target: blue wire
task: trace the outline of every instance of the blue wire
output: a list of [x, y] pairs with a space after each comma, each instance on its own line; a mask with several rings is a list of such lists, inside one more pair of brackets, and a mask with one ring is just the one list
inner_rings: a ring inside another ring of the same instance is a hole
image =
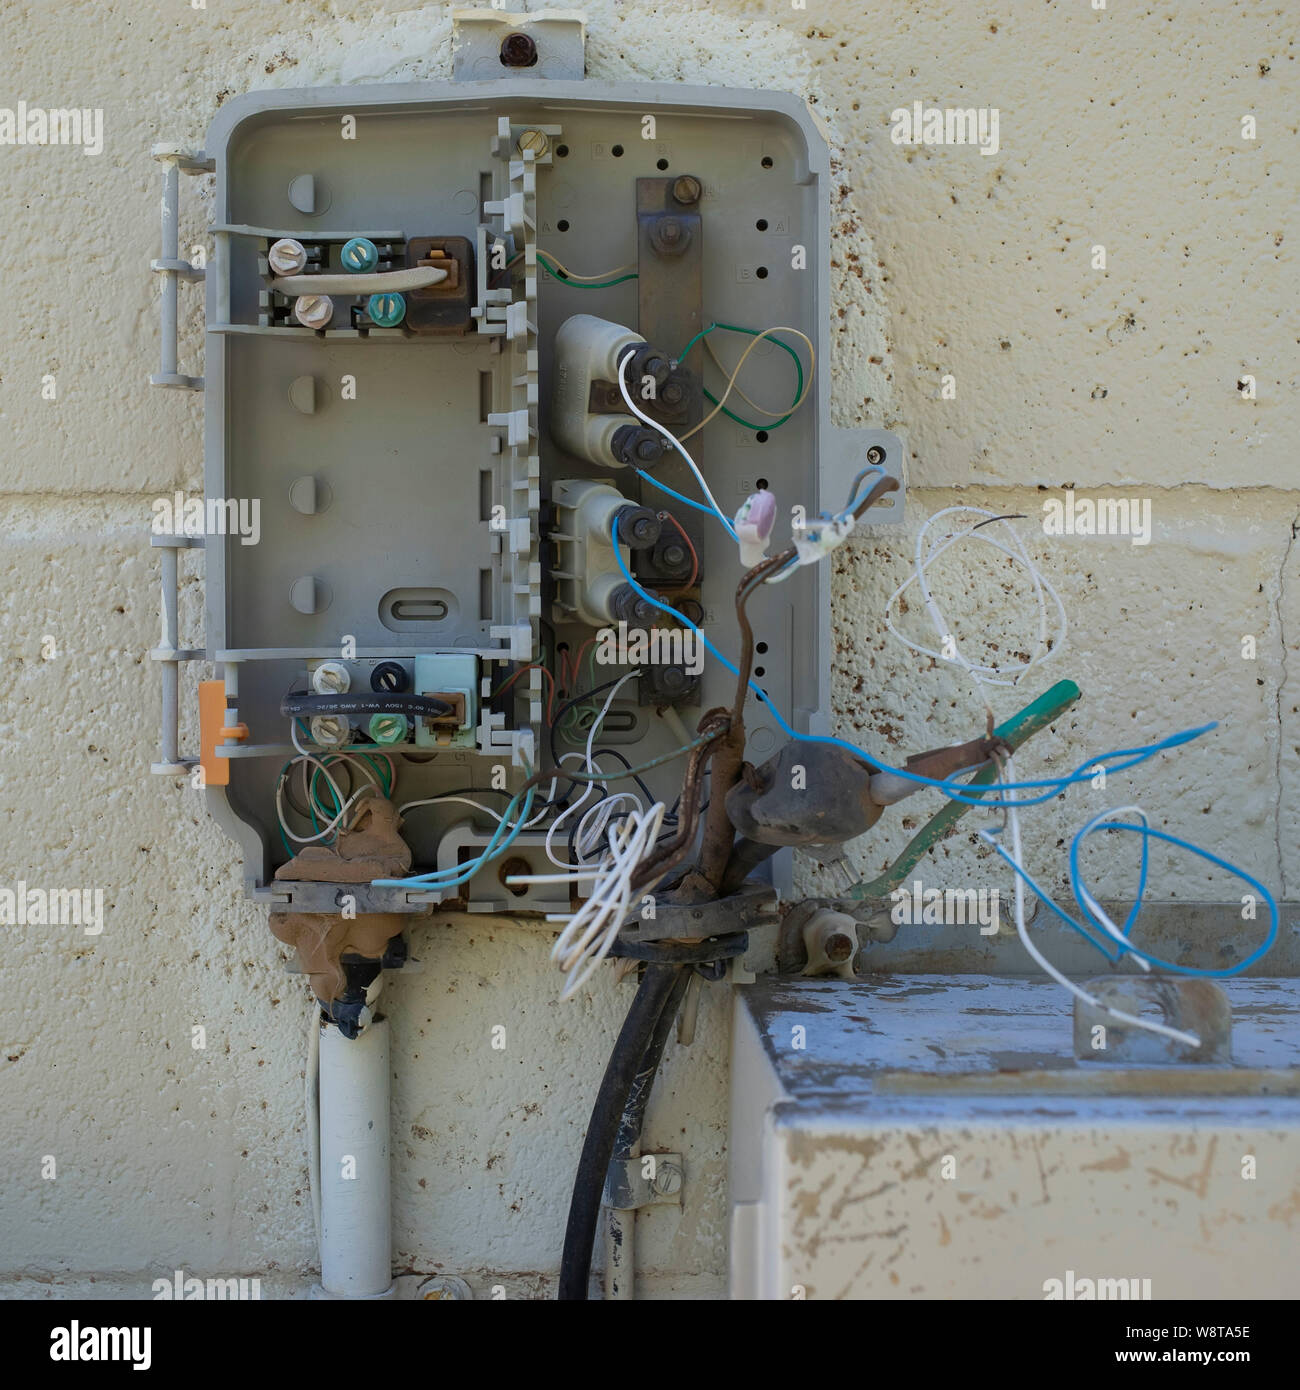
[[734, 528], [728, 520], [712, 507], [689, 498], [669, 487], [641, 469], [634, 469], [640, 478], [685, 505], [704, 513], [713, 519], [720, 520], [733, 540], [738, 540]]
[[517, 794], [508, 805], [491, 838], [481, 855], [456, 869], [436, 870], [402, 879], [373, 879], [374, 886], [401, 887], [413, 885], [439, 888], [457, 886], [467, 881], [485, 865], [503, 854], [520, 834], [530, 814], [535, 788], [530, 786], [527, 791], [522, 811], [503, 843], [497, 843], [505, 832], [506, 826], [523, 793]]
[[1143, 839], [1143, 854], [1136, 900], [1120, 932], [1128, 938], [1142, 908], [1148, 869], [1148, 840], [1154, 837], [1186, 850], [1212, 863], [1255, 888], [1263, 899], [1270, 913], [1270, 926], [1264, 942], [1251, 954], [1228, 969], [1203, 969], [1180, 965], [1147, 953], [1131, 943], [1119, 947], [1107, 933], [1104, 945], [1093, 937], [1089, 930], [1058, 905], [1048, 892], [993, 838], [1002, 828], [980, 832], [982, 836], [1025, 882], [1042, 902], [1112, 962], [1118, 962], [1125, 953], [1132, 953], [1153, 966], [1180, 975], [1209, 978], [1230, 978], [1242, 973], [1271, 949], [1277, 938], [1280, 920], [1277, 904], [1268, 889], [1250, 874], [1200, 846], [1141, 824], [1114, 821], [1084, 826], [1075, 836], [1070, 850], [1070, 876], [1076, 899], [1091, 921], [1101, 930], [1080, 896], [1079, 847], [1088, 834], [1111, 829], [1139, 833]]
[[[1136, 749], [1113, 750], [1088, 761], [1067, 776], [1014, 783], [989, 783], [980, 785], [989, 793], [1050, 788], [1041, 795], [1020, 800], [1016, 804], [1026, 807], [1050, 802], [1069, 785], [1092, 781], [1098, 769], [1112, 758], [1129, 760], [1106, 768], [1106, 772], [1120, 772], [1146, 761], [1164, 751], [1191, 741], [1217, 727], [1217, 723], [1211, 723], [1171, 735], [1157, 743]], [[916, 784], [939, 788], [951, 799], [967, 805], [988, 807], [991, 803], [985, 796], [975, 797], [963, 794], [960, 783], [950, 780], [932, 779], [903, 768], [893, 768], [876, 760], [863, 750], [843, 740], [828, 736], [802, 735], [793, 730], [767, 695], [751, 678], [748, 685], [788, 737], [796, 740], [828, 744], [844, 749], [877, 770], [890, 772]], [[611, 532], [615, 557], [624, 577], [637, 593], [656, 608], [672, 616], [699, 636], [710, 653], [736, 676], [740, 674], [738, 668], [723, 655], [700, 628], [678, 611], [650, 594], [632, 575], [621, 555], [618, 544], [618, 524], [615, 516]]]
[[1153, 837], [1188, 851], [1222, 869], [1256, 889], [1265, 901], [1270, 913], [1270, 928], [1264, 943], [1253, 953], [1231, 968], [1219, 970], [1206, 970], [1183, 967], [1146, 953], [1132, 945], [1120, 949], [1120, 953], [1130, 951], [1152, 965], [1178, 973], [1201, 977], [1226, 978], [1239, 974], [1264, 955], [1275, 942], [1279, 928], [1279, 912], [1275, 901], [1266, 887], [1247, 872], [1204, 848], [1146, 825], [1120, 821], [1111, 821], [1085, 827], [1075, 835], [1070, 852], [1070, 876], [1078, 899], [1081, 878], [1078, 861], [1079, 846], [1087, 834], [1109, 829], [1140, 833], [1143, 843], [1143, 862], [1137, 901], [1121, 931], [1127, 937], [1140, 909], [1142, 892], [1145, 885], [1148, 840]]

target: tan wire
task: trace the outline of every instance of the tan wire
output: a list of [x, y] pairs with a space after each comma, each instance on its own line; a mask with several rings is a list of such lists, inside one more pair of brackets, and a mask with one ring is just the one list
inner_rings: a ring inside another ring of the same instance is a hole
[[[572, 271], [550, 252], [537, 247], [536, 255], [549, 261], [555, 269], [559, 270], [570, 280], [581, 283], [588, 282], [596, 282], [624, 274], [636, 273], [637, 267], [633, 265], [623, 266], [594, 275], [581, 275]], [[520, 252], [507, 263], [507, 268], [512, 267], [522, 260], [525, 253]]]
[[[703, 429], [721, 412], [733, 390], [761, 413], [775, 418], [792, 413], [804, 404], [812, 390], [816, 367], [816, 351], [809, 337], [800, 330], [789, 326], [777, 325], [765, 329], [752, 337], [731, 373], [725, 389], [712, 410], [692, 429], [677, 437], [684, 442]], [[737, 386], [737, 379], [744, 363], [760, 342], [779, 332], [789, 333], [802, 340], [809, 352], [809, 365], [803, 390], [796, 401], [783, 412], [772, 412], [755, 405]], [[714, 360], [722, 370], [726, 370], [714, 352]], [[707, 348], [709, 342], [707, 336], [704, 340]]]

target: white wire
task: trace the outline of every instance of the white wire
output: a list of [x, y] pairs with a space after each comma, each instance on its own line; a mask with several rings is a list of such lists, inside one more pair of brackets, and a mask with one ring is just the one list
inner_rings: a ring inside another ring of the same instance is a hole
[[[300, 844], [312, 844], [334, 833], [343, 823], [348, 814], [364, 796], [374, 794], [384, 797], [385, 792], [373, 768], [353, 750], [340, 746], [336, 749], [320, 749], [327, 756], [346, 757], [349, 771], [359, 770], [369, 781], [346, 798], [325, 763], [300, 742], [297, 718], [290, 720], [291, 741], [300, 756], [292, 760], [277, 782], [275, 800], [279, 824], [286, 837]], [[283, 790], [299, 763], [316, 768], [326, 780], [340, 809], [325, 828], [309, 836], [299, 835], [289, 827], [284, 807]], [[383, 753], [375, 753], [386, 760], [390, 775], [390, 786], [394, 784], [395, 775], [391, 757]]]
[[736, 534], [732, 522], [721, 509], [696, 463], [680, 440], [662, 425], [643, 412], [632, 399], [626, 380], [626, 368], [636, 350], [632, 349], [627, 352], [619, 363], [619, 386], [624, 402], [631, 413], [665, 438], [683, 458], [696, 478], [706, 499], [730, 536], [736, 540]]
[[[507, 884], [593, 884], [586, 899], [574, 914], [550, 914], [547, 919], [565, 923], [552, 949], [551, 958], [567, 974], [560, 1000], [568, 1000], [592, 975], [608, 953], [631, 906], [631, 879], [636, 868], [655, 847], [667, 809], [663, 803], [656, 803], [646, 810], [636, 793], [624, 792], [606, 796], [583, 812], [574, 835], [575, 862], [560, 861], [552, 850], [553, 838], [565, 820], [585, 803], [597, 783], [588, 782], [582, 796], [562, 813], [548, 829], [545, 848], [551, 862], [567, 872], [556, 874], [510, 876]], [[599, 730], [622, 686], [641, 672], [634, 670], [626, 674], [611, 688], [590, 729], [583, 754], [569, 753], [560, 760], [582, 756], [587, 774], [594, 776], [604, 774], [594, 758], [594, 744]], [[598, 864], [592, 866], [588, 861], [604, 840], [605, 850]], [[616, 827], [608, 824], [615, 814], [625, 817]]]
[[[978, 685], [1016, 686], [1030, 670], [1046, 662], [1062, 647], [1068, 630], [1067, 612], [1059, 595], [1032, 561], [1017, 530], [997, 512], [970, 506], [955, 506], [935, 512], [920, 528], [916, 541], [913, 573], [898, 586], [885, 605], [884, 622], [889, 632], [910, 650], [946, 662], [959, 664]], [[1038, 637], [1030, 660], [1010, 666], [973, 664], [964, 653], [927, 583], [927, 570], [941, 555], [960, 541], [972, 539], [985, 543], [1023, 565], [1032, 583], [1038, 610]], [[934, 649], [903, 635], [891, 620], [893, 606], [913, 583], [919, 585], [929, 617], [942, 644], [945, 638], [951, 643], [953, 655]], [[973, 527], [949, 534], [942, 542], [925, 551], [926, 539], [933, 524], [943, 517], [961, 513], [981, 516], [1005, 528], [1013, 544], [1004, 544], [988, 531]], [[1055, 603], [1059, 627], [1049, 644], [1048, 597]]]
[[[1197, 1036], [1148, 1020], [1137, 1017], [1107, 1005], [1071, 981], [1061, 973], [1039, 952], [1030, 939], [1025, 921], [1024, 900], [1024, 879], [1017, 872], [1014, 887], [1014, 908], [1017, 933], [1026, 951], [1046, 973], [1075, 997], [1115, 1019], [1136, 1028], [1170, 1038], [1193, 1048], [1199, 1048], [1201, 1044]], [[1011, 853], [1017, 865], [1024, 866], [1017, 801], [1018, 793], [1014, 789], [1003, 793], [1011, 841]], [[1013, 758], [1006, 759], [1007, 782], [1015, 782], [1015, 774]], [[990, 845], [995, 843], [992, 833], [982, 829], [980, 834]]]
[[[409, 810], [424, 806], [456, 803], [468, 805], [482, 812], [491, 818], [499, 825], [505, 818], [505, 814], [471, 798], [456, 794], [445, 794], [437, 796], [415, 800], [402, 804], [398, 809], [399, 815], [404, 815]], [[525, 830], [532, 828], [552, 812], [554, 806], [547, 804], [520, 829]], [[547, 803], [553, 801], [559, 778], [553, 777], [550, 790], [546, 798]]]
[[[560, 760], [561, 765], [569, 758], [582, 757], [584, 765], [583, 771], [590, 776], [603, 775], [603, 770], [593, 759], [595, 738], [618, 692], [625, 683], [641, 673], [638, 669], [625, 674], [610, 690], [588, 733], [584, 754], [573, 753], [565, 754]], [[599, 785], [593, 781], [587, 781], [581, 796], [558, 816], [548, 830], [544, 848], [549, 861], [561, 869], [573, 867], [571, 861], [558, 859], [553, 849], [554, 836], [570, 815], [584, 805]], [[613, 798], [606, 797], [588, 810], [580, 821], [574, 845], [580, 863], [587, 857], [578, 844], [583, 834], [583, 823], [589, 813]], [[588, 843], [593, 833], [601, 836], [614, 807], [610, 806], [596, 826], [588, 831]], [[631, 793], [619, 793], [618, 799], [631, 798], [639, 811], [641, 807], [640, 798]]]
[[[1092, 894], [1081, 878], [1075, 886], [1093, 915], [1127, 954], [1129, 942], [1120, 929], [1110, 918], [1101, 905]], [[1082, 834], [1086, 834], [1099, 824], [1116, 816], [1133, 813], [1140, 817], [1146, 829], [1150, 826], [1149, 818], [1139, 805], [1131, 805], [1103, 811], [1087, 823]], [[1144, 972], [1150, 972], [1151, 964], [1140, 955], [1132, 956]], [[1149, 842], [1144, 838], [1144, 846]]]
[[[919, 530], [915, 549], [913, 575], [896, 589], [884, 608], [888, 630], [909, 648], [945, 661], [957, 661], [972, 679], [990, 711], [985, 685], [1014, 686], [1033, 666], [1040, 665], [1061, 648], [1067, 629], [1066, 611], [1059, 596], [1030, 559], [1018, 531], [998, 514], [981, 508], [957, 506], [936, 511]], [[1038, 641], [1028, 662], [1020, 664], [1013, 679], [1003, 679], [1007, 668], [971, 663], [963, 653], [926, 581], [926, 568], [955, 543], [966, 538], [979, 539], [1024, 565], [1031, 578], [1039, 611]], [[1119, 1010], [1103, 1003], [1057, 970], [1030, 940], [1025, 917], [1024, 877], [1017, 871], [1014, 886], [1014, 911], [1017, 933], [1026, 952], [1053, 979], [1075, 997], [1124, 1024], [1198, 1048], [1201, 1042], [1196, 1036]], [[913, 582], [919, 585], [931, 623], [940, 639], [949, 638], [955, 655], [951, 657], [904, 638], [888, 619], [891, 607]], [[940, 518], [962, 512], [997, 520], [1010, 534], [1013, 544], [1008, 546], [974, 528], [952, 534], [925, 554], [924, 543], [930, 526]], [[1024, 871], [1017, 790], [1004, 791], [998, 803], [1005, 809], [1014, 865]], [[1079, 886], [1108, 933], [1125, 948], [1128, 941], [1084, 886]], [[1048, 647], [1048, 594], [1055, 601], [1060, 621], [1059, 633], [1052, 645]], [[1133, 810], [1150, 824], [1139, 807], [1126, 807], [1100, 813], [1090, 825]], [[1016, 781], [1013, 757], [1005, 758], [1005, 782]], [[991, 845], [998, 845], [992, 831], [980, 830], [981, 837]]]
[[631, 908], [633, 872], [654, 848], [667, 808], [661, 801], [645, 811], [633, 811], [624, 822], [609, 830], [607, 854], [596, 869], [576, 868], [568, 875], [510, 876], [506, 884], [566, 883], [593, 882], [590, 894], [574, 914], [548, 914], [548, 920], [565, 923], [552, 949], [551, 958], [567, 974], [560, 1000], [568, 1000], [592, 975], [605, 958]]

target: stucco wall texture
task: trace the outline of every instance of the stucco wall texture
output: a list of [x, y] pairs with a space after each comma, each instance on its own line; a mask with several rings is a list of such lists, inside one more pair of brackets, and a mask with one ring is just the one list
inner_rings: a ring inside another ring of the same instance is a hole
[[[1027, 818], [1027, 855], [1046, 882], [1063, 881], [1063, 838], [1100, 806], [1139, 799], [1158, 825], [1213, 846], [1292, 898], [1300, 891], [1300, 483], [1295, 451], [1299, 71], [1294, 6], [1245, 0], [985, 0], [648, 3], [588, 3], [588, 76], [779, 88], [803, 94], [823, 121], [835, 162], [833, 414], [839, 423], [887, 423], [910, 440], [908, 522], [857, 536], [836, 561], [834, 714], [839, 730], [885, 752], [913, 751], [982, 730], [980, 702], [952, 671], [911, 655], [881, 631], [880, 605], [907, 572], [918, 521], [936, 508], [967, 502], [1025, 514], [1032, 550], [1070, 609], [1071, 636], [1047, 673], [1076, 678], [1085, 699], [1021, 764], [1022, 774], [1217, 718], [1216, 733], [1134, 772], [1121, 792], [1082, 791]], [[301, 1117], [308, 998], [258, 911], [240, 901], [237, 858], [193, 790], [148, 774], [157, 732], [157, 559], [147, 543], [151, 499], [201, 487], [200, 400], [145, 385], [156, 364], [159, 171], [147, 151], [159, 139], [197, 146], [222, 101], [247, 89], [450, 77], [450, 17], [444, 5], [115, 0], [77, 7], [37, 0], [0, 9], [0, 103], [103, 108], [105, 150], [0, 147], [1, 257], [10, 326], [0, 350], [0, 671], [0, 878], [105, 889], [105, 930], [4, 926], [0, 1019], [0, 1295], [115, 1292], [141, 1296], [170, 1272], [261, 1275], [264, 1293], [302, 1293], [315, 1259]], [[416, 929], [421, 971], [392, 976], [385, 991], [393, 1024], [396, 1267], [455, 1274], [526, 1297], [547, 1292], [587, 1108], [630, 988], [612, 981], [562, 1007], [540, 928], [477, 918]], [[694, 1046], [671, 1049], [646, 1141], [687, 1154], [685, 1208], [651, 1210], [638, 1225], [643, 1292], [716, 1297], [725, 1289], [727, 998], [707, 993]], [[1041, 536], [1044, 488], [1151, 500], [1153, 540]], [[902, 146], [890, 140], [890, 111], [913, 103], [999, 108], [1000, 148]], [[943, 580], [958, 634], [975, 638], [1022, 585], [978, 554]], [[1226, 899], [1237, 886], [1197, 864], [1156, 856], [1155, 895]], [[916, 822], [894, 810], [850, 857], [875, 873]], [[962, 835], [943, 848], [946, 875], [996, 883], [1004, 875]], [[182, 247], [205, 243], [205, 180], [183, 181]], [[200, 294], [183, 289], [182, 363], [201, 372]], [[199, 640], [196, 567], [186, 582], [183, 642]], [[1129, 873], [1099, 865], [1101, 885], [1122, 892]], [[512, 1047], [493, 1052], [489, 1029], [510, 1022]]]

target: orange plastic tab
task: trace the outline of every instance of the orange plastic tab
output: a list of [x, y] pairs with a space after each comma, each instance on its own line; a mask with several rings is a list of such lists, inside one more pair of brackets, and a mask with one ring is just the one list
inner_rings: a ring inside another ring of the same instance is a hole
[[227, 786], [230, 780], [230, 760], [216, 757], [215, 749], [222, 736], [227, 714], [225, 684], [224, 680], [211, 680], [198, 683], [200, 731], [200, 759], [206, 786]]

